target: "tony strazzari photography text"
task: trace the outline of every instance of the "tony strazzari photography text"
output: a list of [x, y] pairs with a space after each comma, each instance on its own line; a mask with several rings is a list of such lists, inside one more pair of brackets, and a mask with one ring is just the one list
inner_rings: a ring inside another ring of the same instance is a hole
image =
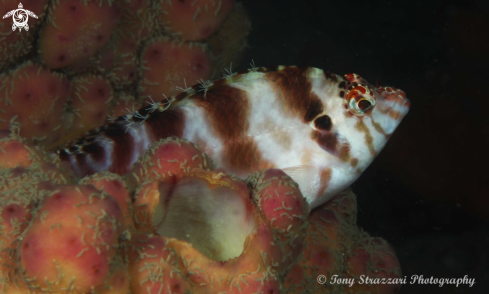
[[[440, 285], [439, 287], [446, 285], [456, 285], [457, 288], [460, 285], [469, 285], [470, 288], [476, 283], [474, 278], [470, 278], [466, 275], [462, 278], [447, 278], [423, 277], [423, 275], [412, 275], [408, 281], [407, 275], [402, 278], [373, 278], [365, 275], [361, 275], [358, 279], [352, 278], [341, 278], [337, 275], [332, 275], [328, 282], [330, 284], [334, 284], [349, 285], [351, 288], [355, 283], [362, 284], [400, 284], [404, 285], [409, 283], [410, 284]], [[322, 284], [326, 283], [327, 279], [323, 274], [318, 277], [318, 282]]]

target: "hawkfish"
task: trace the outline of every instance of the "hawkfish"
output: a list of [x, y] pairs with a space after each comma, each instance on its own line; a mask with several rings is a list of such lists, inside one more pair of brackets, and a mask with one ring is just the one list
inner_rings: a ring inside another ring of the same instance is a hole
[[374, 86], [356, 74], [347, 74], [343, 77], [317, 68], [292, 66], [254, 67], [250, 69], [229, 74], [215, 81], [201, 82], [159, 102], [151, 102], [146, 106], [89, 131], [83, 138], [69, 142], [57, 151], [62, 160], [68, 160], [79, 177], [103, 171], [108, 171], [120, 174], [128, 173], [131, 167], [151, 144], [163, 138], [174, 136], [186, 139], [196, 144], [210, 156], [216, 166], [243, 179], [255, 171], [271, 168], [280, 168], [297, 182], [311, 209], [320, 205], [351, 185], [378, 155], [409, 109], [410, 103], [403, 91], [395, 88]]

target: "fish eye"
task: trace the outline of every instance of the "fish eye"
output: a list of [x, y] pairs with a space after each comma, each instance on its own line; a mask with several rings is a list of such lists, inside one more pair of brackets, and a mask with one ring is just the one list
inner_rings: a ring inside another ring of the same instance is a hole
[[357, 108], [363, 111], [365, 111], [372, 107], [373, 105], [369, 100], [365, 99], [361, 99], [361, 100], [357, 102]]
[[357, 86], [351, 90], [348, 94], [346, 98], [348, 102], [349, 111], [358, 116], [363, 116], [368, 114], [375, 105], [375, 98], [370, 95], [369, 89], [363, 86]]

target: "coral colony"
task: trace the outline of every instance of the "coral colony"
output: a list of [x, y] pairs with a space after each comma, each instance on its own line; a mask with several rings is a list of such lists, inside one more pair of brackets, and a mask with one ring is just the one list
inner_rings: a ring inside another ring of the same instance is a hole
[[[31, 2], [27, 8], [40, 18], [29, 20], [31, 28], [28, 32], [12, 32], [9, 19], [4, 19], [5, 25], [0, 28], [2, 36], [0, 43], [0, 129], [8, 129], [10, 120], [15, 116], [22, 126], [21, 135], [39, 145], [50, 147], [60, 139], [75, 138], [90, 128], [104, 123], [108, 116], [117, 117], [144, 106], [152, 100], [161, 101], [164, 95], [171, 96], [180, 92], [179, 88], [220, 76], [223, 68], [237, 62], [247, 44], [246, 40], [250, 29], [250, 23], [242, 5], [230, 0], [206, 1], [61, 1], [46, 1]], [[17, 7], [17, 1], [6, 1], [0, 4], [0, 13], [5, 13]]]
[[[51, 153], [46, 153], [18, 136], [15, 127], [11, 133], [0, 140], [1, 218], [1, 289], [6, 293], [190, 293], [300, 293], [305, 290], [323, 294], [326, 286], [316, 283], [317, 275], [332, 272], [349, 278], [364, 275], [380, 279], [396, 278], [401, 275], [398, 261], [393, 250], [383, 239], [370, 237], [356, 226], [356, 203], [353, 193], [345, 191], [309, 214], [309, 207], [297, 184], [280, 169], [268, 169], [251, 174], [245, 181], [213, 167], [211, 159], [196, 145], [183, 139], [169, 138], [152, 145], [128, 173], [122, 176], [104, 171], [78, 180], [66, 164]], [[351, 290], [359, 293], [367, 290], [377, 293], [396, 293], [400, 285], [355, 285]], [[346, 289], [349, 285], [330, 285], [331, 292]]]
[[[397, 293], [401, 285], [385, 282], [401, 278], [400, 265], [393, 249], [384, 239], [371, 237], [356, 226], [356, 196], [347, 188], [378, 154], [410, 107], [403, 91], [389, 87], [374, 87], [356, 74], [340, 76], [317, 69], [282, 66], [267, 68], [252, 66], [248, 71], [232, 72], [246, 44], [250, 24], [242, 5], [231, 0], [155, 1], [30, 1], [28, 9], [39, 18], [29, 20], [29, 32], [12, 32], [10, 24], [0, 28], [4, 37], [0, 43], [0, 199], [0, 293], [344, 293]], [[372, 284], [323, 283], [323, 278], [356, 279], [368, 275]], [[0, 14], [17, 9], [18, 1], [6, 1], [0, 5]]]

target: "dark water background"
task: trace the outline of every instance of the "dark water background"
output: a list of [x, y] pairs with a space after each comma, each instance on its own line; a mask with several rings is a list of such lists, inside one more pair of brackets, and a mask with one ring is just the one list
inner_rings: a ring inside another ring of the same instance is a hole
[[489, 130], [489, 1], [420, 0], [412, 1], [335, 1], [331, 0], [279, 1], [244, 0], [252, 21], [253, 30], [249, 39], [250, 47], [240, 68], [246, 68], [251, 59], [259, 66], [282, 64], [314, 66], [337, 74], [356, 73], [374, 84], [394, 86], [404, 90], [411, 101], [411, 110], [378, 158], [353, 186], [358, 198], [358, 225], [374, 236], [383, 237], [391, 243], [397, 252], [404, 276], [420, 275], [437, 278], [476, 278], [474, 287], [447, 285], [404, 285], [399, 293], [489, 293], [489, 180], [488, 176]]

